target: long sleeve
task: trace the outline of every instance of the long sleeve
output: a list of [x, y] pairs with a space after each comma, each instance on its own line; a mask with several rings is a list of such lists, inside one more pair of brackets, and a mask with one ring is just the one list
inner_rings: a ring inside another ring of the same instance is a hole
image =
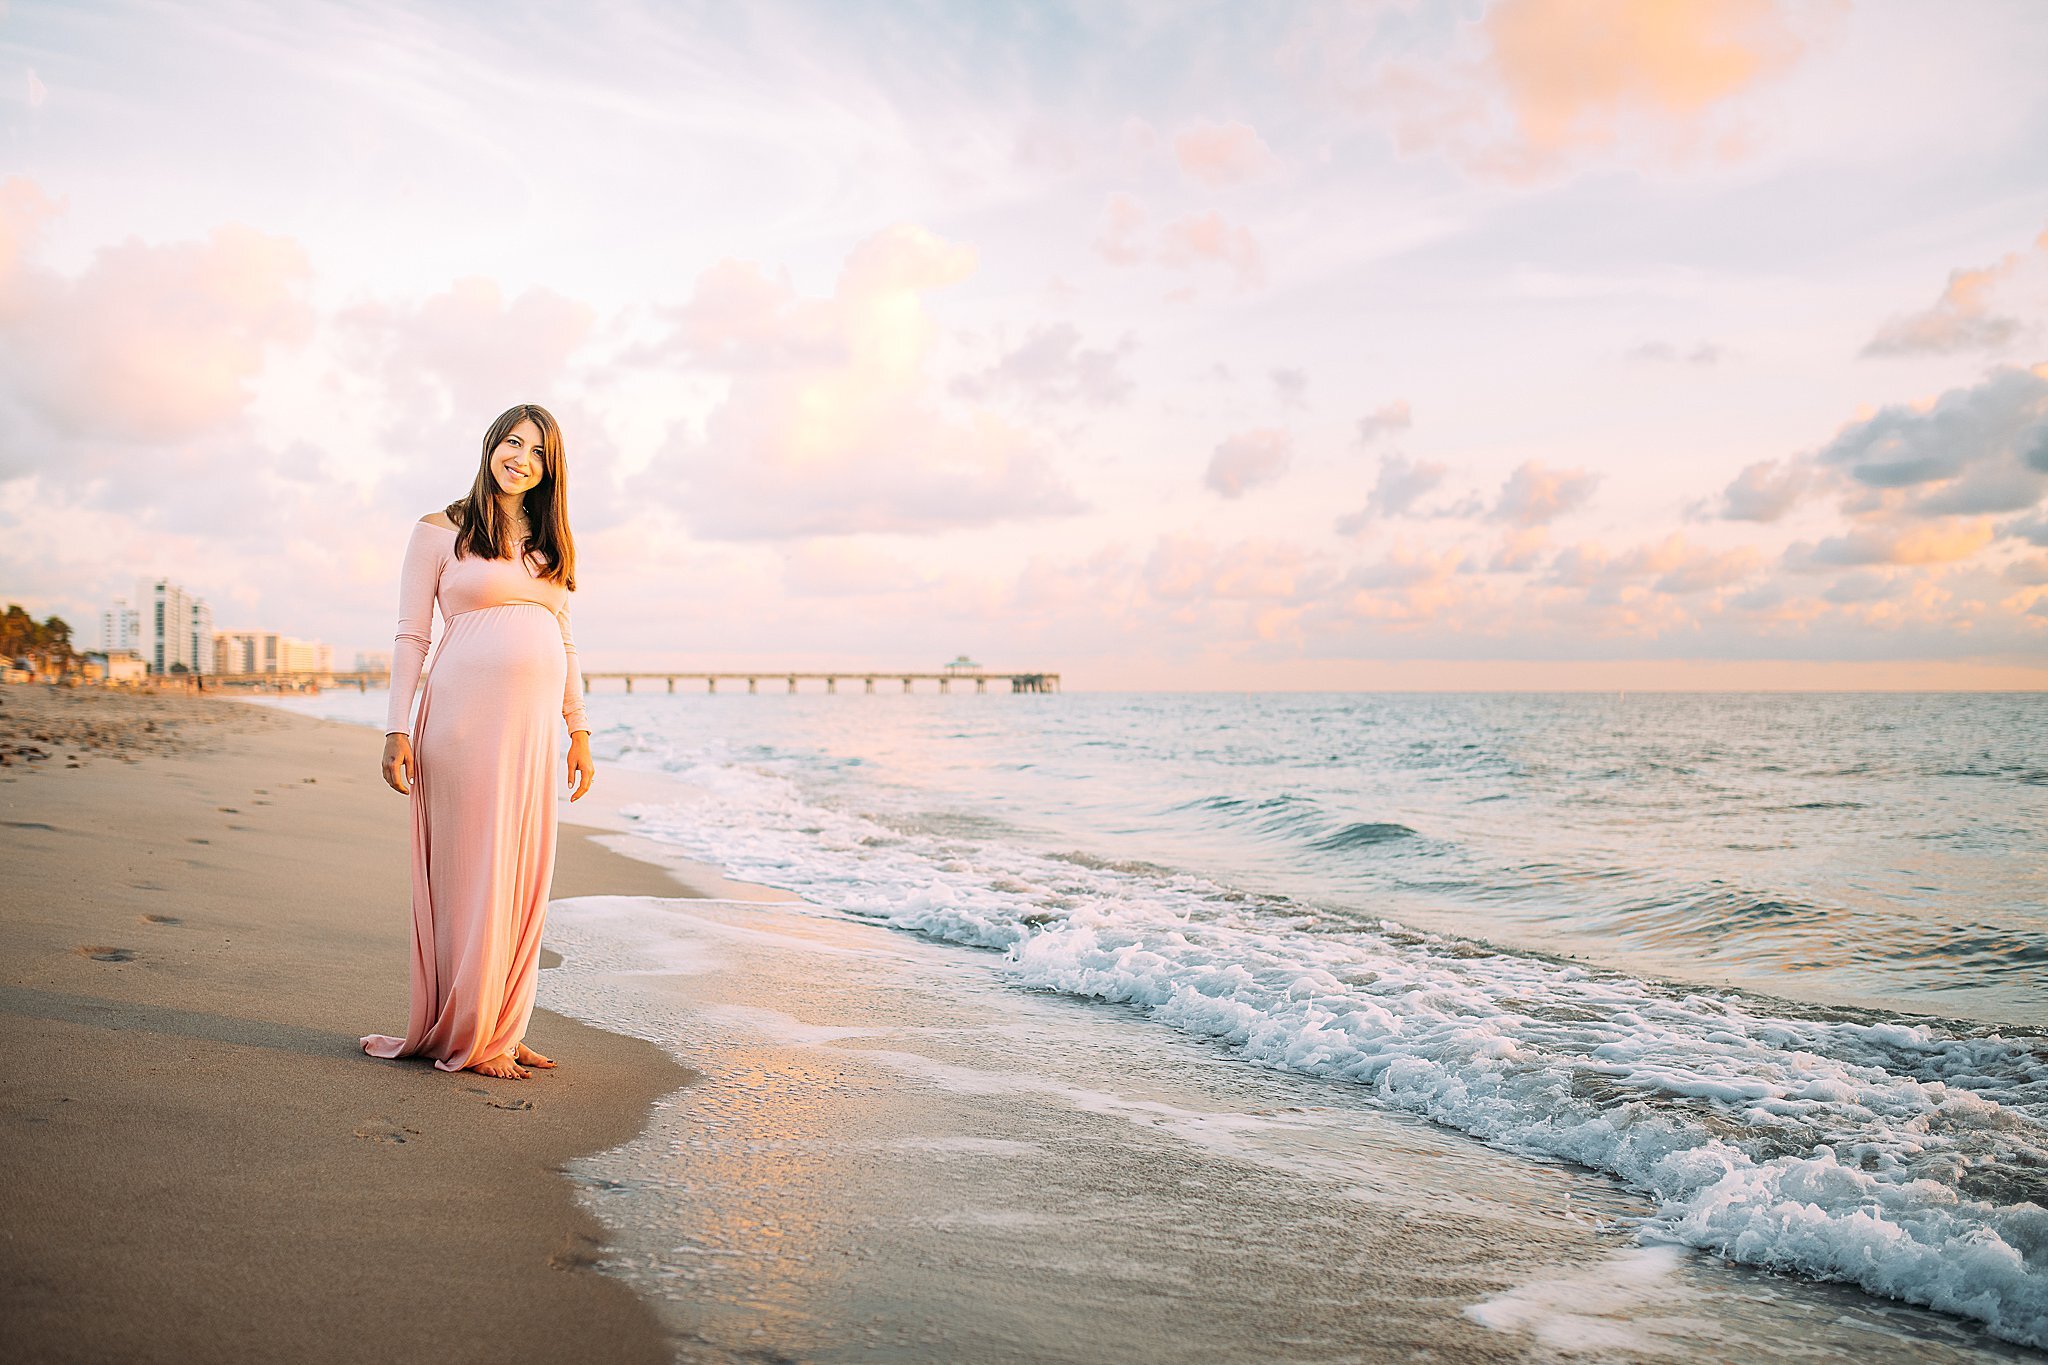
[[570, 733], [589, 730], [584, 704], [584, 684], [577, 651], [572, 636], [567, 602], [557, 612], [567, 663], [562, 713]]
[[438, 588], [443, 556], [442, 538], [438, 528], [424, 521], [416, 522], [406, 549], [400, 577], [399, 612], [391, 665], [389, 698], [385, 734], [409, 733], [413, 702], [428, 650], [433, 610]]

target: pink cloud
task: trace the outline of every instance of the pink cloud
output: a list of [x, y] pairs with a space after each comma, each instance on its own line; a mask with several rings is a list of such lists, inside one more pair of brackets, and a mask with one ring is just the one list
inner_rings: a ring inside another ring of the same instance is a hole
[[1491, 516], [1522, 526], [1543, 525], [1587, 505], [1601, 476], [1582, 470], [1554, 470], [1530, 460], [1518, 467], [1504, 484]]
[[[0, 188], [0, 364], [6, 396], [65, 438], [96, 441], [172, 443], [217, 428], [242, 414], [271, 350], [305, 342], [314, 318], [305, 294], [313, 272], [297, 243], [236, 224], [219, 227], [205, 241], [153, 245], [134, 239], [98, 251], [80, 274], [68, 277], [34, 267], [26, 255], [56, 207], [33, 183], [16, 177]], [[97, 454], [71, 451], [91, 464], [112, 453], [96, 447]]]
[[1578, 159], [1618, 150], [1653, 164], [1739, 156], [1747, 147], [1739, 132], [1715, 125], [1715, 112], [1794, 65], [1809, 44], [1803, 31], [1830, 21], [1833, 7], [1764, 0], [1681, 0], [1655, 5], [1628, 0], [1500, 0], [1463, 33], [1469, 52], [1432, 63], [1407, 59], [1382, 67], [1365, 94], [1366, 105], [1389, 116], [1402, 151], [1444, 151], [1478, 176], [1519, 182], [1552, 176]]
[[1205, 482], [1211, 490], [1226, 498], [1236, 499], [1252, 488], [1273, 482], [1286, 472], [1292, 457], [1292, 435], [1284, 429], [1260, 428], [1233, 434], [1215, 447], [1205, 475]]
[[800, 299], [785, 274], [772, 280], [755, 264], [726, 258], [699, 273], [690, 301], [666, 314], [676, 327], [673, 339], [690, 359], [727, 368], [812, 363], [839, 356], [828, 308], [822, 301]]
[[1268, 145], [1252, 127], [1241, 122], [1204, 123], [1177, 135], [1173, 143], [1175, 160], [1184, 174], [1212, 189], [1252, 180], [1271, 166], [1275, 159]]
[[1222, 265], [1234, 270], [1241, 287], [1262, 285], [1265, 277], [1262, 249], [1248, 229], [1230, 224], [1220, 213], [1211, 210], [1174, 220], [1163, 227], [1160, 259], [1167, 265], [1179, 268], [1191, 268], [1202, 265]]
[[[928, 531], [1077, 512], [1082, 505], [1051, 465], [1047, 439], [992, 412], [943, 402], [925, 370], [938, 332], [923, 296], [967, 278], [976, 267], [974, 251], [905, 223], [868, 237], [850, 253], [830, 298], [792, 301], [753, 286], [731, 289], [740, 274], [721, 266], [700, 279], [700, 292], [677, 315], [685, 337], [706, 316], [738, 316], [744, 324], [720, 336], [745, 336], [745, 356], [778, 356], [779, 364], [731, 369], [729, 393], [696, 434], [680, 428], [668, 449], [636, 482], [637, 494], [674, 501], [678, 511], [701, 537], [743, 539]], [[720, 315], [710, 301], [736, 295], [750, 304]]]
[[1864, 348], [1863, 355], [1901, 355], [1999, 349], [2019, 338], [2026, 329], [2018, 315], [1993, 311], [2000, 305], [2002, 293], [2017, 280], [2030, 275], [2040, 278], [2048, 264], [2048, 230], [2039, 234], [2028, 250], [2009, 253], [1993, 266], [1953, 270], [1940, 297], [1925, 311], [1891, 318]]
[[1549, 534], [1544, 526], [1530, 526], [1506, 532], [1487, 567], [1494, 572], [1525, 572], [1536, 567], [1549, 545]]
[[1308, 557], [1299, 546], [1268, 540], [1246, 540], [1220, 547], [1200, 538], [1168, 535], [1159, 539], [1145, 565], [1144, 582], [1153, 599], [1171, 602], [1224, 600], [1273, 602], [1291, 599], [1299, 592], [1308, 569]]
[[1951, 520], [1925, 525], [1871, 525], [1856, 527], [1843, 535], [1822, 540], [1818, 545], [1798, 544], [1787, 551], [1786, 562], [1793, 567], [1872, 565], [1936, 565], [1968, 559], [1991, 543], [1994, 529], [1989, 517], [1970, 520]]

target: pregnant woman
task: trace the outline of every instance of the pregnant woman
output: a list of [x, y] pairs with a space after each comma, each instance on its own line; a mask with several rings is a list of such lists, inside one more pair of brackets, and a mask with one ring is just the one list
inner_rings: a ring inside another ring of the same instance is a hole
[[[386, 782], [411, 800], [412, 916], [411, 1001], [406, 1036], [363, 1036], [363, 1051], [380, 1058], [424, 1055], [442, 1070], [523, 1079], [555, 1063], [522, 1043], [534, 1003], [541, 935], [557, 847], [556, 801], [551, 783], [558, 759], [558, 715], [570, 732], [566, 774], [578, 800], [595, 777], [566, 599], [575, 586], [561, 434], [555, 419], [539, 405], [518, 405], [498, 417], [484, 437], [481, 466], [468, 496], [415, 523], [404, 557], [382, 769]], [[407, 721], [428, 648], [432, 611], [438, 599], [444, 628], [408, 739]]]

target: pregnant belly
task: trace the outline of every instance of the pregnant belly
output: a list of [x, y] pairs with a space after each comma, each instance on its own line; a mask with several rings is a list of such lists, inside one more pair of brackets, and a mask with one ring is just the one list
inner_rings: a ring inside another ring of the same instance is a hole
[[550, 609], [533, 603], [514, 603], [459, 613], [449, 620], [432, 668], [431, 680], [438, 691], [460, 690], [473, 696], [501, 693], [506, 701], [559, 706], [565, 682], [566, 662], [558, 620]]

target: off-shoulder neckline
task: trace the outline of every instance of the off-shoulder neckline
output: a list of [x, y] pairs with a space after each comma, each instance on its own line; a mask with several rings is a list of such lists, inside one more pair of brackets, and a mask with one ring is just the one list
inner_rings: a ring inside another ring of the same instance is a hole
[[[430, 521], [425, 518], [419, 518], [415, 524], [428, 526], [437, 529], [448, 530], [452, 534], [460, 534], [455, 528], [444, 526]], [[522, 562], [510, 556], [501, 556], [495, 563]], [[533, 555], [541, 552], [529, 546], [524, 553], [528, 555]]]

